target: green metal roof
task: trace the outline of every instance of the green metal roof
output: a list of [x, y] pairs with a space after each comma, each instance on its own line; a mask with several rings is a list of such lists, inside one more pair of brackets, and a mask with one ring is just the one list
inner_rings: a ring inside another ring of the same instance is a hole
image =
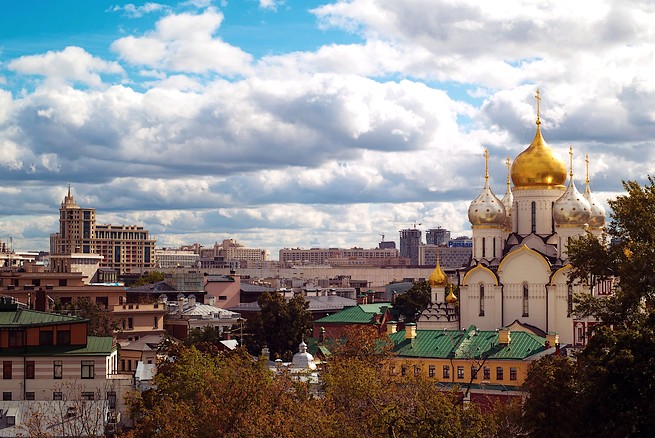
[[0, 356], [94, 356], [107, 356], [115, 349], [113, 341], [113, 337], [101, 337], [87, 336], [87, 345], [49, 346], [32, 346], [13, 348], [0, 349]]
[[0, 328], [14, 328], [32, 326], [67, 323], [85, 321], [87, 320], [75, 316], [59, 315], [59, 314], [44, 312], [28, 309], [19, 309], [9, 310], [3, 309], [0, 313]]
[[530, 333], [522, 332], [511, 332], [511, 342], [506, 345], [498, 344], [498, 331], [481, 331], [472, 326], [465, 330], [416, 330], [416, 337], [412, 340], [405, 339], [405, 332], [401, 331], [390, 335], [395, 345], [394, 349], [399, 357], [412, 357], [466, 359], [481, 358], [516, 360], [522, 360], [545, 349], [545, 339]]
[[391, 303], [385, 303], [365, 304], [347, 307], [340, 311], [317, 320], [316, 324], [329, 323], [340, 323], [363, 324], [375, 323], [374, 314], [384, 314], [387, 309], [391, 307]]

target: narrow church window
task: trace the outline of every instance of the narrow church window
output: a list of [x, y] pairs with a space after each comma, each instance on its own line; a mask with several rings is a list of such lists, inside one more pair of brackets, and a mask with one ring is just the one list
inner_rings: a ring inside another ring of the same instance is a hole
[[532, 233], [535, 233], [536, 231], [536, 202], [533, 201], [531, 204], [531, 229]]
[[570, 284], [568, 285], [567, 296], [567, 317], [571, 317], [572, 312], [573, 308], [573, 301], [572, 296], [573, 294], [572, 289], [572, 285]]
[[523, 317], [528, 317], [529, 315], [529, 296], [528, 285], [524, 283], [523, 288]]
[[480, 284], [479, 305], [479, 316], [484, 316], [484, 292], [485, 294], [484, 285], [482, 284]]
[[496, 257], [496, 240], [494, 237], [493, 242], [493, 257]]
[[486, 238], [483, 237], [482, 240], [482, 258], [485, 258], [486, 256]]

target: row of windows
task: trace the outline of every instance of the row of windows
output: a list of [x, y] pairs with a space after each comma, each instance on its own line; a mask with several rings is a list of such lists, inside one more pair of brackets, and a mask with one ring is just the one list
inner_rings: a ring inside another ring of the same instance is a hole
[[[81, 379], [93, 379], [95, 375], [95, 362], [92, 360], [83, 360], [81, 363]], [[24, 376], [27, 379], [35, 379], [35, 361], [25, 361]], [[53, 379], [62, 379], [63, 375], [63, 361], [59, 360], [55, 360], [53, 363]], [[2, 374], [2, 379], [12, 379], [12, 372], [13, 370], [12, 361], [3, 361]]]
[[[528, 285], [524, 283], [523, 288], [523, 299], [522, 303], [523, 311], [522, 317], [529, 317], [529, 292]], [[485, 314], [484, 302], [485, 298], [485, 292], [484, 285], [480, 283], [479, 290], [479, 316], [484, 316]], [[570, 316], [570, 310], [568, 316]], [[572, 303], [572, 299], [570, 302]], [[571, 306], [572, 304], [568, 305]]]
[[[456, 378], [462, 381], [465, 377], [465, 367], [460, 365], [456, 367]], [[451, 379], [451, 369], [449, 365], [443, 365], [442, 370], [442, 379]], [[482, 380], [491, 380], [491, 367], [485, 366], [482, 369]], [[510, 367], [509, 372], [509, 381], [517, 381], [517, 367]], [[500, 366], [496, 366], [496, 380], [504, 380], [504, 368]], [[428, 365], [428, 377], [432, 378], [436, 377], [436, 365]], [[475, 365], [471, 365], [471, 374], [475, 380], [478, 377], [479, 368]], [[414, 374], [418, 376], [421, 372], [421, 367], [415, 364], [414, 369]], [[401, 368], [401, 375], [403, 376], [407, 375], [407, 366], [403, 365]], [[395, 372], [393, 366], [391, 369], [392, 374]]]
[[[96, 399], [96, 392], [90, 391], [85, 391], [81, 392], [81, 399], [92, 401]], [[110, 408], [115, 408], [116, 398], [116, 391], [107, 391], [107, 398], [110, 403]], [[65, 400], [63, 393], [59, 391], [52, 392], [52, 400], [57, 401]], [[3, 391], [2, 396], [2, 401], [12, 401], [13, 397], [13, 393], [9, 391]], [[25, 392], [24, 400], [35, 400], [35, 392]]]

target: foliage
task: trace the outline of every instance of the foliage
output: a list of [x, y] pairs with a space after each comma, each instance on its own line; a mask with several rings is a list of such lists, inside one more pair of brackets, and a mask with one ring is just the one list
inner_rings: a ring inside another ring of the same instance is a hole
[[202, 351], [218, 351], [217, 348], [221, 340], [221, 333], [219, 328], [208, 325], [201, 328], [197, 327], [190, 330], [183, 344], [188, 347], [193, 346]]
[[[570, 279], [592, 285], [599, 279], [612, 277], [616, 280], [614, 293], [611, 297], [577, 296], [575, 302], [575, 314], [579, 317], [590, 317], [598, 321], [590, 335], [587, 347], [578, 355], [576, 364], [571, 365], [564, 360], [538, 363], [528, 376], [527, 385], [530, 395], [526, 404], [526, 415], [537, 436], [565, 436], [559, 427], [559, 435], [554, 434], [552, 426], [567, 418], [561, 428], [592, 436], [607, 437], [655, 436], [655, 420], [651, 413], [655, 411], [655, 264], [655, 180], [650, 176], [647, 184], [642, 186], [636, 182], [623, 183], [627, 193], [609, 201], [612, 212], [606, 239], [598, 240], [590, 234], [570, 244], [568, 250], [570, 260], [574, 266]], [[539, 431], [547, 431], [542, 435], [537, 435]]]
[[258, 300], [261, 312], [247, 322], [246, 330], [251, 336], [252, 342], [248, 349], [254, 354], [258, 355], [263, 347], [267, 346], [272, 355], [289, 361], [295, 351], [296, 352], [301, 341], [310, 335], [313, 325], [313, 321], [308, 302], [300, 295], [296, 295], [287, 301], [283, 295], [277, 292], [272, 293], [264, 292]]
[[89, 320], [88, 331], [88, 336], [111, 336], [120, 331], [120, 322], [113, 317], [113, 313], [107, 309], [86, 297], [79, 297], [74, 303], [72, 307], [75, 312], [75, 315]]
[[152, 271], [145, 273], [138, 278], [131, 286], [140, 286], [157, 283], [163, 281], [164, 281], [164, 273], [157, 271]]
[[404, 316], [406, 322], [415, 322], [418, 318], [421, 312], [427, 308], [431, 300], [431, 289], [427, 281], [418, 281], [408, 290], [404, 293], [397, 296], [393, 307], [399, 312], [399, 314]]

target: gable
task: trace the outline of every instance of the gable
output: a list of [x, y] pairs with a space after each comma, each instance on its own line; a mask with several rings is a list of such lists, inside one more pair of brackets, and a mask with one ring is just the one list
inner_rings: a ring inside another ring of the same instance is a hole
[[497, 272], [502, 283], [520, 283], [522, 282], [547, 284], [550, 280], [551, 268], [547, 260], [540, 254], [524, 245], [507, 255], [502, 261]]

